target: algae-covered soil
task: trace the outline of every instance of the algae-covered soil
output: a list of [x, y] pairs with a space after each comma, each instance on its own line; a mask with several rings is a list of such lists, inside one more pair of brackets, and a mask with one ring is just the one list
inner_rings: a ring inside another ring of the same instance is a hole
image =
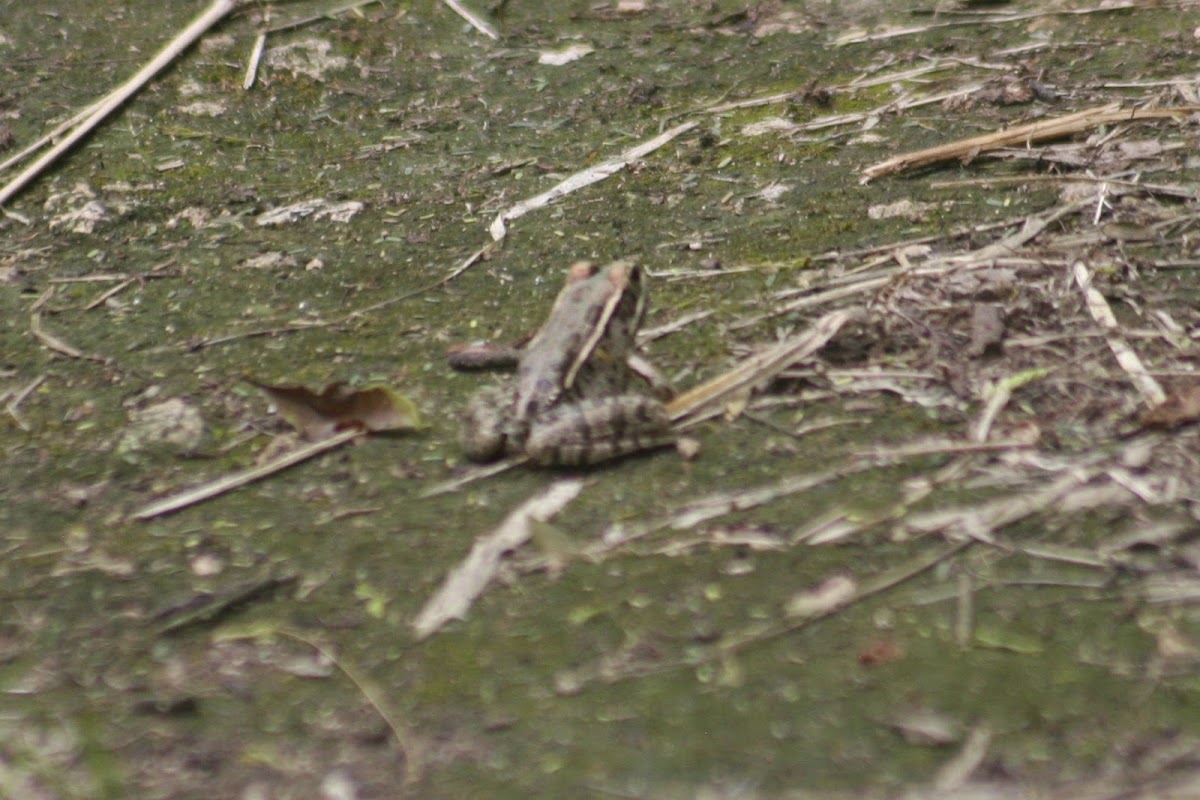
[[[386, 1], [335, 13], [332, 3], [249, 4], [235, 11], [0, 211], [0, 796], [17, 798], [920, 797], [1187, 797], [1200, 791], [1200, 665], [1197, 386], [1197, 5], [1192, 2], [533, 2], [473, 3], [500, 36], [492, 41], [441, 3]], [[470, 470], [457, 446], [459, 408], [493, 376], [451, 370], [446, 349], [479, 340], [518, 344], [540, 326], [571, 262], [636, 257], [650, 273], [649, 356], [679, 388], [694, 386], [819, 323], [837, 328], [829, 341], [687, 430], [688, 444], [586, 469], [578, 496], [531, 530], [464, 615], [419, 639], [412, 622], [474, 542], [565, 473], [522, 467], [430, 494]], [[0, 160], [14, 155], [133, 73], [204, 8], [203, 3], [0, 2]], [[280, 385], [390, 386], [421, 409], [419, 429], [364, 437], [244, 487], [143, 520], [147, 504], [280, 457], [297, 439], [250, 379]], [[1116, 103], [1131, 117], [1101, 116], [1054, 140], [968, 148], [948, 161], [863, 183], [862, 170], [899, 154]], [[609, 176], [510, 221], [503, 243], [490, 244], [495, 215], [668, 130], [678, 135]], [[243, 86], [257, 31], [273, 27], [253, 85]], [[1179, 110], [1133, 120], [1134, 109]]]

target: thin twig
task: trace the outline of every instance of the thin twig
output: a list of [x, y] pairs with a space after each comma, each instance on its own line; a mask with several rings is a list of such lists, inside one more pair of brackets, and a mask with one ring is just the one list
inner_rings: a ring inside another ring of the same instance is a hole
[[257, 34], [251, 50], [243, 80], [242, 86], [243, 90], [248, 90], [252, 88], [257, 79], [257, 75], [262, 56], [265, 50], [266, 32]]
[[943, 563], [973, 544], [974, 540], [967, 539], [917, 556], [907, 562], [864, 581], [850, 598], [817, 614], [761, 632], [732, 637], [717, 646], [715, 656], [741, 651], [750, 646], [764, 643], [791, 634], [877, 595], [903, 584]]
[[500, 474], [528, 462], [528, 458], [519, 456], [490, 464], [474, 467], [453, 479], [436, 484], [422, 491], [418, 496], [422, 499], [449, 493], [471, 483]]
[[674, 333], [694, 323], [705, 319], [716, 312], [712, 309], [706, 309], [686, 315], [658, 326], [640, 331], [637, 338], [639, 346]]
[[108, 289], [101, 293], [83, 307], [85, 311], [91, 310], [103, 304], [109, 299], [135, 283], [135, 279], [129, 278]]
[[181, 602], [177, 602], [153, 615], [152, 619], [156, 624], [155, 633], [159, 636], [175, 635], [185, 630], [198, 626], [215, 624], [234, 610], [242, 608], [252, 601], [263, 598], [279, 587], [293, 583], [298, 579], [298, 572], [278, 575], [269, 574], [234, 584], [215, 591], [205, 591], [194, 595]]
[[328, 647], [303, 632], [290, 628], [278, 628], [277, 633], [307, 645], [315, 650], [341, 671], [357, 688], [388, 726], [391, 731], [404, 758], [404, 786], [411, 786], [420, 782], [424, 772], [424, 752], [416, 737], [402, 721], [381, 687], [349, 662], [341, 658]]
[[1071, 174], [1037, 175], [994, 176], [929, 182], [929, 187], [935, 189], [974, 187], [990, 187], [1039, 183], [1102, 183], [1125, 190], [1121, 193], [1160, 195], [1190, 200], [1200, 199], [1200, 194], [1194, 189], [1182, 185], [1154, 184], [1087, 174]]
[[882, 276], [858, 280], [847, 286], [831, 288], [804, 296], [783, 305], [772, 308], [766, 312], [734, 322], [728, 326], [729, 330], [739, 330], [756, 325], [760, 322], [807, 308], [813, 308], [882, 288], [893, 280], [893, 272], [899, 271], [896, 267], [888, 273]]
[[991, 727], [984, 721], [973, 725], [959, 752], [938, 769], [931, 783], [935, 791], [931, 796], [941, 795], [947, 797], [952, 796], [956, 793], [962, 796], [969, 796], [970, 790], [967, 786], [968, 780], [986, 757], [992, 738]]
[[445, 4], [477, 30], [490, 38], [494, 40], [498, 40], [500, 35], [486, 22], [461, 4], [456, 0], [442, 0]]
[[979, 418], [972, 427], [971, 439], [978, 443], [987, 442], [992, 426], [999, 414], [1008, 403], [1014, 391], [1027, 383], [1040, 379], [1048, 373], [1048, 369], [1029, 369], [997, 381], [992, 388], [991, 393]]
[[441, 278], [427, 285], [386, 300], [377, 302], [350, 312], [335, 322], [347, 322], [386, 307], [443, 286], [453, 280], [475, 264], [488, 257], [495, 249], [495, 245], [490, 243], [474, 251], [455, 268]]
[[348, 11], [352, 11], [375, 2], [383, 3], [383, 0], [353, 0], [355, 1], [325, 11], [300, 18], [283, 22], [261, 31], [261, 35], [268, 35], [304, 26], [313, 22], [336, 17]]
[[1082, 261], [1076, 261], [1072, 268], [1073, 275], [1076, 283], [1083, 293], [1087, 308], [1094, 321], [1104, 330], [1107, 343], [1118, 363], [1129, 376], [1131, 381], [1141, 394], [1146, 404], [1150, 407], [1158, 406], [1166, 400], [1166, 395], [1160, 384], [1148, 372], [1138, 356], [1119, 335], [1119, 325], [1107, 302], [1101, 293], [1092, 286], [1092, 273]]
[[[971, 94], [979, 90], [980, 85], [970, 85], [942, 93], [913, 97], [907, 94], [866, 111], [821, 116], [795, 126], [791, 130], [795, 132], [808, 132], [846, 125], [862, 123], [885, 114], [907, 110], [927, 105], [941, 103], [949, 99]], [[724, 111], [785, 101], [795, 93], [785, 93], [720, 104], [702, 109], [705, 113], [719, 113]]]
[[937, 455], [960, 455], [1030, 449], [1034, 443], [1028, 439], [1013, 438], [1004, 440], [994, 440], [983, 442], [964, 441], [945, 439], [918, 440], [893, 447], [882, 447], [865, 450], [856, 454], [856, 458], [864, 461], [889, 464], [913, 457]]
[[[941, 233], [864, 247], [852, 250], [840, 251], [829, 251], [813, 257], [813, 261], [834, 261], [858, 258], [902, 250], [915, 246], [956, 239], [1008, 228], [1022, 224], [1028, 219], [1027, 213], [1016, 217], [985, 224], [972, 223]], [[892, 260], [889, 254], [883, 261]]]
[[[749, 327], [765, 320], [803, 309], [815, 307], [885, 287], [902, 274], [918, 278], [936, 277], [953, 272], [994, 265], [998, 259], [1009, 257], [1020, 247], [1030, 242], [1054, 223], [1092, 204], [1087, 200], [1054, 208], [1045, 215], [1025, 218], [1021, 229], [991, 244], [962, 254], [932, 258], [920, 265], [892, 267], [839, 276], [825, 283], [829, 288], [804, 296], [760, 314], [738, 320], [729, 326], [732, 331]], [[907, 260], [899, 248], [890, 253], [890, 258], [903, 262]], [[800, 291], [813, 292], [814, 287], [808, 286]]]
[[264, 478], [363, 436], [364, 432], [355, 428], [340, 431], [329, 437], [286, 454], [266, 464], [232, 474], [154, 502], [132, 513], [130, 517], [137, 520], [144, 520], [168, 514], [210, 499], [240, 487]]
[[849, 596], [816, 612], [793, 621], [777, 623], [764, 629], [757, 627], [745, 633], [733, 635], [693, 655], [671, 660], [650, 660], [627, 651], [602, 657], [597, 662], [578, 669], [564, 671], [555, 677], [556, 690], [562, 694], [578, 693], [590, 683], [601, 681], [607, 684], [720, 662], [732, 655], [753, 646], [766, 643], [797, 632], [853, 606], [902, 584], [938, 566], [974, 544], [971, 540], [963, 540], [918, 556], [903, 564], [865, 581]]
[[81, 110], [57, 126], [49, 132], [25, 148], [0, 163], [0, 172], [22, 161], [27, 157], [40, 150], [47, 144], [55, 141], [64, 133], [92, 114], [99, 105], [98, 101]]
[[173, 257], [140, 274], [126, 277], [118, 284], [101, 293], [82, 308], [86, 311], [94, 309], [132, 284], [151, 277], [162, 277], [161, 271], [175, 264], [177, 259]]
[[43, 374], [27, 385], [10, 398], [6, 404], [6, 410], [20, 428], [27, 432], [31, 430], [31, 426], [23, 419], [19, 412], [19, 406], [45, 381], [47, 376]]
[[571, 175], [546, 191], [520, 202], [497, 214], [489, 229], [494, 241], [505, 239], [508, 223], [532, 211], [548, 205], [558, 199], [609, 177], [695, 127], [699, 123], [692, 121], [678, 125], [647, 141], [628, 149], [616, 157]]
[[616, 522], [609, 525], [598, 539], [583, 550], [583, 556], [592, 561], [596, 561], [618, 550], [663, 530], [686, 530], [729, 514], [753, 509], [785, 497], [809, 491], [834, 482], [854, 472], [872, 468], [864, 462], [858, 470], [852, 467], [788, 476], [768, 484], [729, 491], [718, 491], [691, 499], [664, 514], [637, 522]]
[[1082, 15], [1118, 11], [1137, 7], [1141, 0], [1127, 0], [1127, 2], [1080, 9], [1063, 9], [995, 15], [980, 15], [965, 19], [960, 19], [882, 31], [878, 33], [847, 36], [838, 39], [834, 44], [840, 46], [877, 41], [919, 34], [945, 28], [967, 26], [995, 25], [1059, 15]]
[[732, 491], [719, 491], [690, 499], [662, 515], [640, 522], [619, 522], [610, 524], [596, 541], [584, 549], [583, 557], [596, 561], [632, 543], [666, 529], [685, 530], [735, 512], [746, 511], [790, 495], [808, 491], [856, 474], [901, 463], [907, 460], [935, 455], [954, 455], [1027, 449], [1032, 445], [1027, 441], [1010, 440], [979, 443], [940, 439], [911, 442], [891, 448], [872, 448], [855, 453], [840, 467], [831, 470], [788, 476], [769, 484]]
[[183, 349], [193, 352], [207, 348], [244, 339], [278, 335], [317, 328], [333, 327], [339, 321], [319, 321], [307, 322], [271, 328], [259, 329], [193, 341], [188, 341], [181, 345]]
[[54, 334], [43, 329], [41, 323], [41, 314], [36, 311], [30, 314], [30, 329], [36, 339], [43, 345], [49, 349], [74, 359], [91, 361], [106, 365], [112, 363], [108, 357], [85, 353]]
[[1200, 107], [1189, 106], [1160, 109], [1134, 109], [1122, 110], [1116, 102], [1059, 117], [1021, 125], [897, 156], [863, 170], [862, 183], [883, 176], [903, 172], [947, 161], [973, 158], [982, 153], [1006, 147], [1027, 146], [1034, 142], [1060, 138], [1105, 124], [1145, 119], [1172, 118], [1198, 111]]
[[159, 52], [155, 57], [126, 82], [101, 99], [73, 130], [40, 158], [0, 189], [0, 206], [2, 206], [44, 170], [85, 137], [110, 114], [136, 93], [159, 72], [173, 61], [210, 28], [234, 10], [242, 0], [213, 0], [212, 4]]
[[368, 314], [443, 286], [483, 259], [496, 248], [494, 243], [489, 243], [468, 256], [464, 261], [444, 276], [429, 284], [382, 301], [375, 302], [331, 320], [315, 321], [301, 323], [273, 328], [260, 329], [183, 343], [181, 347], [190, 352], [248, 338], [252, 338], [290, 333], [318, 328], [330, 328], [345, 324]]
[[667, 405], [673, 423], [678, 423], [720, 403], [755, 384], [769, 380], [784, 369], [812, 355], [822, 347], [849, 321], [862, 318], [865, 312], [861, 309], [853, 308], [828, 313], [819, 319], [804, 333], [791, 337], [764, 351], [745, 359], [728, 371], [680, 395]]

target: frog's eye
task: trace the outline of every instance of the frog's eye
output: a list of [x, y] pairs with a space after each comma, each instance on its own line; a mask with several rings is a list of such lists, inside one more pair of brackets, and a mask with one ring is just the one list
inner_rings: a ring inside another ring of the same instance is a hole
[[608, 275], [609, 281], [616, 290], [623, 290], [630, 286], [637, 287], [641, 280], [641, 268], [636, 262], [621, 260], [610, 265]]

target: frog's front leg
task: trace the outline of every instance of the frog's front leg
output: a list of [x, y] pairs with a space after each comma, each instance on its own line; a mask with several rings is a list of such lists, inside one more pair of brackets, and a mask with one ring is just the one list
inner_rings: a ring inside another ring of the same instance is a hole
[[460, 442], [465, 455], [472, 461], [487, 462], [501, 458], [512, 446], [509, 442], [511, 431], [511, 399], [508, 392], [499, 387], [489, 387], [481, 390], [472, 397], [464, 410]]
[[530, 429], [524, 450], [531, 462], [544, 466], [576, 466], [593, 464], [612, 458], [673, 443], [675, 439], [668, 412], [662, 403], [653, 398], [637, 393], [584, 400], [555, 407], [539, 416]]

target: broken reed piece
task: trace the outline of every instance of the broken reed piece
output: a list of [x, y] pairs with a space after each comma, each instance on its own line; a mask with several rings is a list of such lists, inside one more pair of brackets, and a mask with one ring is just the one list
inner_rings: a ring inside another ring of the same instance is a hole
[[1121, 109], [1119, 103], [1111, 103], [1051, 119], [1046, 119], [899, 155], [864, 169], [861, 182], [866, 183], [876, 178], [908, 171], [951, 160], [970, 160], [982, 153], [1007, 147], [1027, 146], [1035, 142], [1057, 139], [1108, 123], [1174, 117], [1200, 111], [1200, 106], [1147, 109]]

